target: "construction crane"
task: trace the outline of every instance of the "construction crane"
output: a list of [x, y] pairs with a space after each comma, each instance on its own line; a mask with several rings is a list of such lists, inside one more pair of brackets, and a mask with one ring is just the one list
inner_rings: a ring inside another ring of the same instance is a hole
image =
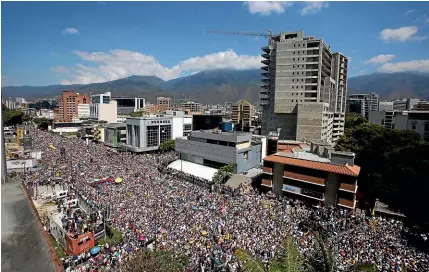
[[242, 31], [235, 32], [221, 31], [207, 31], [207, 33], [216, 34], [223, 34], [240, 35], [258, 36], [269, 38], [271, 39], [272, 35], [272, 31], [270, 30], [268, 30], [268, 34], [260, 33], [254, 33]]

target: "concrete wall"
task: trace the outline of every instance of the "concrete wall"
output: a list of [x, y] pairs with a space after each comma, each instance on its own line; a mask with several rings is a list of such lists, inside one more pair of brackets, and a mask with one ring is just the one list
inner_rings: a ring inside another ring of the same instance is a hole
[[329, 173], [328, 176], [325, 181], [325, 192], [324, 196], [325, 200], [325, 205], [329, 206], [336, 205], [337, 201], [337, 196], [336, 194], [338, 190], [340, 183], [339, 176], [335, 174]]
[[274, 163], [273, 172], [273, 193], [277, 194], [278, 195], [283, 195], [283, 190], [282, 192], [283, 186], [283, 182], [284, 168], [284, 164]]
[[304, 141], [322, 140], [322, 129], [323, 107], [322, 103], [317, 104], [313, 104], [308, 103], [309, 104], [299, 104], [298, 110], [297, 127], [296, 140], [300, 141]]
[[250, 141], [252, 135], [249, 133], [222, 133], [216, 134], [218, 133], [204, 132], [194, 131], [191, 133], [192, 137], [196, 137], [201, 138], [215, 140], [220, 141], [224, 141], [238, 143], [248, 141]]
[[[257, 167], [260, 165], [261, 161], [261, 145], [255, 145], [243, 150], [239, 150], [240, 153], [237, 154], [236, 165], [237, 165], [236, 169], [236, 173], [242, 173], [252, 168]], [[245, 159], [245, 154], [247, 151], [247, 159]]]

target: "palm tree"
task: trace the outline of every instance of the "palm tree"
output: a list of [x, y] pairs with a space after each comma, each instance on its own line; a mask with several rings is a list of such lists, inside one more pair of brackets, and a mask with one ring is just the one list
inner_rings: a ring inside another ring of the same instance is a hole
[[[296, 272], [303, 271], [304, 265], [304, 259], [295, 244], [292, 236], [288, 235], [285, 240], [283, 246], [283, 252], [281, 256], [276, 260], [270, 262], [269, 267], [269, 272]], [[237, 258], [242, 264], [242, 272], [265, 272], [268, 270], [261, 260], [256, 259], [252, 257], [249, 253], [241, 249], [237, 249], [234, 254]]]
[[[284, 242], [282, 255], [277, 259], [270, 262], [268, 268], [264, 265], [262, 261], [254, 258], [247, 252], [238, 248], [234, 254], [242, 264], [242, 271], [245, 272], [319, 272], [332, 272], [337, 271], [331, 250], [327, 247], [325, 238], [318, 231], [312, 232], [315, 238], [316, 243], [320, 249], [322, 256], [321, 260], [305, 260], [304, 256], [299, 251], [294, 241], [294, 238], [290, 235], [287, 236]], [[356, 272], [360, 271], [373, 272], [377, 271], [374, 265], [366, 263], [362, 264], [355, 264], [345, 271], [348, 272]]]

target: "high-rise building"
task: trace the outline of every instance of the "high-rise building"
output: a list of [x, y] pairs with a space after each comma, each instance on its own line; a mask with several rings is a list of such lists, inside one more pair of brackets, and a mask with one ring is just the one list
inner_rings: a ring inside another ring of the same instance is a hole
[[235, 124], [239, 124], [242, 128], [252, 126], [251, 121], [253, 113], [253, 105], [251, 105], [248, 101], [244, 100], [240, 100], [232, 106], [232, 122]]
[[[367, 94], [352, 94], [348, 95], [347, 100], [347, 111], [348, 113], [352, 113], [352, 112], [360, 114], [365, 117], [369, 119], [369, 112], [373, 111], [377, 111], [379, 106], [379, 94], [375, 93], [369, 93]], [[361, 105], [361, 107], [360, 108], [356, 105]]]
[[199, 103], [198, 103], [191, 101], [187, 101], [182, 103], [181, 102], [180, 107], [181, 109], [186, 110], [192, 112], [202, 112], [202, 105]]
[[[345, 98], [347, 91], [347, 72], [348, 58], [339, 53], [333, 53], [323, 39], [318, 39], [304, 35], [304, 30], [294, 32], [284, 32], [271, 36], [268, 46], [262, 47], [263, 55], [261, 74], [262, 78], [260, 104], [263, 109], [262, 126], [262, 134], [267, 135], [272, 131], [280, 130], [280, 139], [306, 141], [319, 140], [327, 142], [335, 141], [333, 137], [334, 127], [338, 137], [342, 134], [344, 129]], [[338, 118], [334, 122], [334, 115]]]
[[72, 91], [63, 91], [61, 97], [59, 98], [58, 105], [58, 113], [55, 119], [62, 121], [66, 121], [69, 122], [71, 121], [73, 117], [78, 115], [78, 105], [81, 104], [89, 104], [90, 102], [90, 98], [88, 94], [80, 94], [76, 92]]

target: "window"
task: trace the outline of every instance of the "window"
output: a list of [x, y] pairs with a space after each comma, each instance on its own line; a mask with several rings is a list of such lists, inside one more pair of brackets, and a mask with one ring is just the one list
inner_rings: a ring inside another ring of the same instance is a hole
[[184, 132], [185, 131], [189, 131], [192, 130], [192, 125], [190, 124], [185, 124], [183, 127]]
[[424, 126], [424, 130], [425, 132], [429, 132], [429, 122], [427, 123], [425, 123]]
[[147, 147], [151, 147], [158, 146], [159, 128], [159, 126], [147, 126], [146, 130], [147, 142]]
[[412, 126], [412, 130], [415, 130], [416, 128], [416, 123], [412, 123], [411, 126]]
[[171, 139], [171, 125], [161, 125], [160, 128], [160, 144], [166, 141]]
[[134, 125], [134, 133], [135, 145], [136, 147], [140, 147], [140, 127], [136, 125]]
[[244, 160], [248, 160], [248, 151], [247, 151], [243, 153], [243, 158]]

